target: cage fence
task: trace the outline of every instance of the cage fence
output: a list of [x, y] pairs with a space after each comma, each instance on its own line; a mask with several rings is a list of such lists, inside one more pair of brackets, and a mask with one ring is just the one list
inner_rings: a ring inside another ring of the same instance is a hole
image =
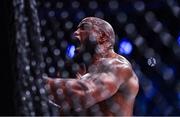
[[[75, 78], [78, 70], [82, 67], [78, 62], [87, 63], [91, 60], [91, 53], [85, 53], [77, 60], [74, 59], [75, 54], [74, 52], [76, 44], [73, 41], [73, 32], [75, 31], [78, 24], [82, 19], [88, 16], [95, 16], [106, 20], [112, 25], [116, 33], [116, 42], [114, 48], [116, 52], [125, 56], [131, 63], [139, 79], [140, 86], [140, 90], [137, 97], [134, 108], [134, 115], [176, 115], [180, 114], [180, 83], [178, 70], [180, 69], [180, 39], [179, 35], [180, 25], [179, 21], [180, 15], [180, 10], [179, 2], [175, 0], [170, 1], [168, 0], [161, 0], [145, 1], [141, 0], [129, 1], [121, 0], [123, 1], [114, 0], [110, 1], [106, 0], [88, 1], [64, 0], [60, 1], [56, 0], [51, 1], [47, 0], [31, 0], [27, 1], [23, 0], [13, 0], [15, 19], [17, 55], [17, 78], [16, 82], [18, 98], [18, 102], [19, 114], [24, 115], [61, 115], [60, 107], [49, 100], [54, 97], [49, 93], [49, 89], [44, 80], [43, 77], [60, 78], [64, 79]], [[87, 111], [78, 110], [76, 111], [68, 110], [64, 113], [67, 115], [96, 115], [94, 114], [102, 115], [104, 114], [101, 107], [103, 105], [95, 105]], [[111, 112], [117, 112], [121, 110], [120, 106], [113, 102], [115, 101], [110, 99], [106, 101], [105, 106], [110, 107]], [[79, 106], [79, 99], [73, 96], [71, 97], [74, 101], [73, 103], [76, 108]], [[65, 96], [60, 89], [56, 91], [56, 92], [60, 99]], [[70, 105], [64, 102], [62, 107], [65, 108]], [[165, 12], [167, 14], [161, 14]]]

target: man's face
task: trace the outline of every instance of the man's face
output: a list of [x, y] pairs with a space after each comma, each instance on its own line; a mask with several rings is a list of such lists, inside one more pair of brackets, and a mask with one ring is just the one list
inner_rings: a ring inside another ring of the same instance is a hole
[[95, 31], [94, 30], [92, 23], [87, 21], [82, 21], [78, 26], [76, 32], [75, 30], [74, 35], [76, 42], [78, 41], [80, 42], [80, 46], [79, 44], [77, 48], [76, 46], [75, 55], [74, 59], [76, 59], [75, 61], [83, 62], [81, 61], [83, 61], [82, 58], [85, 53], [88, 53], [92, 55], [90, 56], [94, 55], [97, 43], [96, 40], [97, 42], [97, 35]]
[[85, 40], [86, 39], [87, 39], [90, 34], [91, 30], [92, 32], [93, 27], [91, 23], [89, 22], [82, 22], [78, 25], [77, 29], [74, 33], [74, 37], [80, 41], [82, 45]]
[[[94, 35], [93, 26], [91, 22], [83, 21], [78, 25], [76, 32], [75, 30], [74, 34], [75, 40], [80, 42], [80, 47], [76, 48], [77, 52], [78, 51], [81, 49], [86, 49], [84, 48], [82, 47], [84, 46], [88, 46], [85, 44], [90, 44], [91, 41], [95, 41], [96, 36], [95, 38], [95, 36], [92, 35]], [[94, 40], [92, 40], [93, 38]]]

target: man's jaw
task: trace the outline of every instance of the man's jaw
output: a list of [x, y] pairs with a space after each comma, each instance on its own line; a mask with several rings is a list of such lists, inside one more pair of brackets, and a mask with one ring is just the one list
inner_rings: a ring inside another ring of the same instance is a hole
[[80, 40], [80, 37], [78, 35], [74, 35], [73, 38], [73, 43], [75, 46], [75, 53], [79, 53], [79, 52], [81, 48], [82, 44]]
[[[96, 42], [95, 41], [97, 40], [92, 37], [94, 36], [90, 36], [85, 39], [81, 39], [81, 37], [77, 34], [75, 34], [74, 37], [75, 50], [75, 54], [81, 55], [83, 53], [87, 53], [88, 51], [91, 55], [96, 53], [94, 53], [96, 49]], [[85, 41], [82, 41], [83, 40]]]

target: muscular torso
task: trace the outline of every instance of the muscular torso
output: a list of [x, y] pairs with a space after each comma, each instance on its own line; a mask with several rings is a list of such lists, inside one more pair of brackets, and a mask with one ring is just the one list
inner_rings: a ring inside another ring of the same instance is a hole
[[[132, 115], [134, 102], [139, 88], [138, 81], [138, 80], [135, 74], [134, 75], [121, 85], [118, 90], [113, 96], [108, 99], [95, 104], [86, 110], [85, 111], [83, 114], [88, 115], [107, 115], [105, 116], [112, 115], [124, 115], [129, 116], [127, 115]], [[113, 58], [108, 58], [98, 62], [90, 67], [89, 68], [88, 72], [91, 73], [105, 72], [106, 70], [111, 69], [112, 65], [111, 64], [112, 61], [118, 58], [122, 65], [125, 64], [129, 64], [129, 62], [124, 58], [120, 56], [116, 56]], [[105, 64], [109, 64], [110, 65], [103, 65]], [[119, 65], [121, 64], [116, 64]], [[107, 67], [108, 66], [108, 69]]]
[[[49, 86], [50, 84], [52, 94], [55, 96], [55, 103], [60, 104], [61, 108], [60, 109], [60, 115], [94, 115], [99, 116], [101, 115], [108, 116], [112, 115], [113, 116], [117, 115], [122, 116], [128, 116], [132, 115], [134, 102], [139, 89], [138, 80], [133, 70], [125, 69], [123, 68], [131, 68], [130, 64], [126, 59], [121, 56], [117, 55], [114, 55], [107, 58], [102, 58], [92, 64], [88, 69], [87, 73], [81, 76], [80, 76], [78, 80], [74, 79], [66, 80], [56, 79], [58, 80], [50, 80], [49, 82]], [[66, 110], [62, 102], [66, 102], [72, 105], [68, 105], [74, 107], [72, 104], [78, 104], [83, 105], [80, 107], [85, 107], [78, 110], [76, 111], [77, 108], [70, 110], [67, 112], [63, 111]], [[56, 94], [58, 88], [62, 88], [63, 92], [60, 97]], [[69, 97], [68, 98], [67, 94], [71, 94], [73, 96]], [[80, 102], [74, 101], [77, 97]], [[58, 98], [63, 98], [62, 100]]]

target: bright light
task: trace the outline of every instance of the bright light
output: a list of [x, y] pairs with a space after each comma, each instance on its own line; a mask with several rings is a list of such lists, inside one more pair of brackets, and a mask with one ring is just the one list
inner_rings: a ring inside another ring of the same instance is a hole
[[120, 42], [119, 45], [119, 51], [118, 49], [119, 54], [123, 54], [128, 55], [131, 53], [133, 48], [131, 43], [127, 40], [124, 40]]
[[66, 52], [66, 54], [69, 58], [73, 58], [75, 53], [75, 46], [73, 45], [68, 45]]
[[180, 34], [177, 39], [177, 41], [180, 47]]

